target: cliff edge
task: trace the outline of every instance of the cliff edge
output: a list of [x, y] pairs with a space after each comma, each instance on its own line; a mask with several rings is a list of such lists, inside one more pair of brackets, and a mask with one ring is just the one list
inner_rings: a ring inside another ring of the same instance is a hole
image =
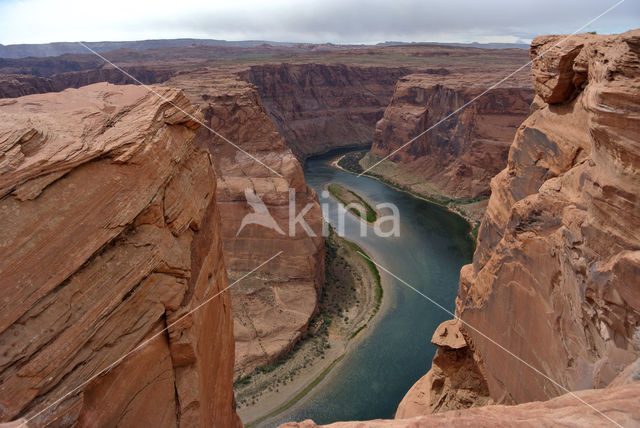
[[491, 199], [479, 232], [478, 245], [472, 264], [462, 268], [456, 310], [463, 320], [550, 377], [554, 382], [535, 372], [472, 329], [464, 328], [477, 357], [482, 363], [492, 399], [502, 403], [520, 403], [551, 398], [568, 391], [604, 387], [640, 354], [640, 138], [640, 29], [613, 36], [577, 35], [559, 44], [563, 36], [537, 37], [531, 45], [533, 80], [537, 95], [532, 106], [535, 110], [519, 129], [510, 150], [507, 168], [493, 179]]
[[[587, 390], [563, 395], [547, 401], [527, 403], [513, 406], [501, 405], [491, 405], [461, 410], [452, 410], [441, 413], [391, 420], [380, 420], [345, 422], [338, 422], [321, 426], [325, 428], [384, 428], [465, 427], [489, 426], [494, 427], [528, 427], [532, 428], [545, 427], [552, 428], [560, 426], [570, 428], [580, 428], [594, 426], [612, 426], [635, 427], [640, 425], [640, 411], [637, 405], [637, 398], [640, 391], [640, 368], [640, 364], [636, 364], [633, 373], [624, 373], [617, 378], [618, 385], [599, 390]], [[279, 428], [316, 428], [320, 426], [309, 420], [298, 423], [285, 423]]]
[[[1, 297], [0, 324], [0, 422], [24, 417], [37, 426], [103, 425], [204, 426], [240, 426], [235, 412], [232, 385], [234, 347], [227, 279], [223, 261], [219, 214], [215, 199], [216, 179], [210, 156], [192, 143], [199, 124], [181, 110], [200, 115], [179, 89], [154, 88], [166, 101], [138, 86], [117, 86], [101, 83], [77, 89], [0, 101], [0, 226], [4, 234], [0, 246]], [[213, 300], [186, 317], [182, 317], [215, 296]]]
[[[536, 92], [532, 113], [519, 129], [510, 150], [508, 166], [492, 180], [492, 195], [480, 229], [473, 264], [462, 267], [456, 309], [464, 324], [459, 326], [472, 355], [464, 377], [454, 370], [437, 382], [433, 375], [442, 372], [443, 356], [451, 353], [441, 343], [430, 372], [413, 387], [399, 407], [397, 418], [483, 405], [487, 387], [493, 402], [515, 404], [552, 398], [569, 391], [607, 387], [615, 377], [640, 355], [640, 228], [640, 116], [640, 30], [614, 36], [578, 35], [561, 42], [562, 36], [536, 37], [531, 47], [533, 81]], [[480, 372], [487, 382], [469, 390], [469, 383]], [[476, 400], [451, 400], [476, 395]]]

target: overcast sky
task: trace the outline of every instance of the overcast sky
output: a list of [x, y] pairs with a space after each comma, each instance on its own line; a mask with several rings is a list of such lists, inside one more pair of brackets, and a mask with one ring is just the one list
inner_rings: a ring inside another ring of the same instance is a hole
[[[349, 1], [345, 0], [268, 1], [162, 0], [145, 1], [125, 0], [105, 0], [97, 2], [78, 0], [0, 0], [0, 44], [72, 41], [135, 40], [157, 38], [208, 38], [232, 40], [264, 40], [298, 42], [373, 43], [388, 41], [528, 42], [538, 34], [574, 32], [615, 4], [618, 0], [432, 0], [425, 1], [393, 0]], [[603, 33], [621, 32], [640, 26], [640, 0], [626, 0], [617, 7], [582, 30]]]

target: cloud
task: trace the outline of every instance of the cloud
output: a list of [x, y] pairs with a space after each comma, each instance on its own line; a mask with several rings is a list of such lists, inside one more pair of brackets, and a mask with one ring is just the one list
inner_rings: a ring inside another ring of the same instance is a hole
[[[233, 40], [263, 40], [350, 43], [371, 43], [390, 40], [415, 41], [504, 41], [529, 40], [539, 34], [571, 33], [613, 5], [616, 1], [552, 0], [484, 0], [434, 0], [428, 1], [406, 0], [388, 0], [348, 1], [331, 0], [287, 1], [283, 0], [255, 1], [154, 0], [148, 1], [113, 0], [108, 3], [73, 0], [11, 0], [0, 3], [0, 43], [39, 43], [53, 41], [70, 41], [129, 40], [155, 38], [197, 37]], [[619, 32], [633, 28], [640, 20], [640, 2], [627, 0], [618, 7], [583, 30], [602, 33]]]

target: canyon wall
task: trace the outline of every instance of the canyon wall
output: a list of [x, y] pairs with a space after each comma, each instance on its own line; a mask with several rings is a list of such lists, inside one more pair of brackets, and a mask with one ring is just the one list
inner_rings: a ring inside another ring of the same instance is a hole
[[[439, 346], [431, 371], [413, 387], [401, 404], [395, 421], [339, 422], [326, 426], [334, 428], [498, 425], [503, 426], [640, 426], [640, 412], [637, 405], [640, 387], [640, 191], [640, 29], [614, 36], [578, 35], [561, 42], [563, 36], [536, 37], [531, 46], [532, 68], [536, 93], [531, 114], [519, 128], [509, 152], [507, 167], [492, 180], [488, 209], [481, 226], [473, 264], [462, 267], [456, 310], [462, 321], [448, 321], [439, 327], [431, 341]], [[313, 428], [317, 425], [311, 421], [281, 425], [287, 428]], [[490, 402], [513, 405], [483, 405]]]
[[[225, 71], [229, 78], [238, 74], [245, 80], [257, 86], [261, 99], [277, 129], [285, 139], [287, 145], [299, 159], [329, 151], [335, 148], [351, 146], [366, 146], [371, 144], [376, 123], [381, 117], [393, 93], [393, 89], [399, 77], [409, 73], [408, 69], [401, 67], [348, 66], [340, 64], [265, 64], [242, 67], [216, 68], [221, 76]], [[97, 58], [88, 58], [84, 55], [72, 55], [66, 62], [63, 57], [23, 59], [0, 59], [0, 98], [16, 97], [30, 94], [57, 91], [72, 87], [78, 87], [102, 81], [119, 84], [135, 83], [129, 77]], [[136, 63], [134, 58], [120, 58], [116, 53], [112, 53], [119, 64], [125, 60], [134, 62], [123, 65], [127, 72], [145, 84], [164, 82], [174, 76], [191, 72], [182, 70], [177, 63], [161, 64], [156, 60], [148, 64]], [[211, 74], [210, 68], [204, 75]]]
[[393, 89], [399, 77], [409, 73], [408, 68], [400, 67], [352, 66], [341, 64], [311, 64], [269, 64], [252, 66], [240, 76], [257, 86], [264, 104], [277, 128], [295, 155], [300, 159], [316, 154], [321, 154], [340, 147], [367, 146], [372, 142], [375, 124], [381, 117], [393, 93]]
[[0, 98], [14, 98], [32, 94], [61, 91], [68, 88], [77, 88], [99, 82], [107, 82], [115, 84], [137, 84], [136, 80], [146, 84], [160, 83], [170, 78], [175, 72], [168, 67], [136, 65], [125, 67], [126, 72], [133, 76], [135, 80], [128, 76], [118, 69], [108, 66], [87, 70], [63, 72], [46, 77], [28, 74], [0, 74]]
[[[248, 69], [235, 67], [199, 68], [195, 71], [177, 71], [175, 64], [128, 64], [124, 69], [145, 84], [162, 81], [164, 85], [180, 88], [205, 114], [205, 121], [218, 135], [203, 127], [196, 136], [197, 144], [212, 153], [218, 181], [217, 195], [221, 214], [226, 263], [233, 281], [281, 250], [283, 256], [264, 268], [261, 278], [251, 278], [232, 291], [236, 339], [236, 375], [245, 374], [259, 366], [272, 363], [291, 349], [304, 333], [311, 318], [317, 311], [317, 296], [324, 280], [324, 244], [320, 208], [313, 190], [306, 186], [300, 164], [285, 144], [266, 111], [255, 86], [237, 77]], [[0, 76], [0, 97], [14, 97], [32, 93], [47, 92], [83, 86], [100, 80], [123, 85], [134, 81], [117, 69], [107, 66], [94, 69], [53, 73], [59, 69], [85, 67], [84, 62], [70, 65], [58, 58], [39, 58], [33, 61], [15, 60], [15, 67], [49, 76], [15, 75]], [[247, 203], [246, 190], [257, 193], [280, 227], [279, 231], [249, 224], [237, 237], [243, 218], [254, 210]], [[292, 220], [309, 205], [304, 217], [313, 237], [298, 222], [289, 234], [289, 189], [293, 191], [295, 208]], [[54, 67], [48, 72], [43, 68], [48, 64]]]
[[374, 142], [369, 155], [363, 160], [362, 165], [366, 168], [392, 153], [433, 126], [434, 127], [393, 155], [370, 171], [424, 195], [454, 198], [474, 198], [490, 195], [489, 182], [506, 164], [508, 150], [517, 128], [527, 116], [533, 93], [528, 82], [517, 76], [485, 94], [459, 112], [438, 124], [443, 119], [487, 90], [489, 86], [503, 76], [499, 74], [453, 70], [450, 74], [411, 74], [400, 79], [397, 85], [391, 101], [382, 118], [376, 125]]
[[189, 115], [200, 114], [177, 89], [154, 87], [164, 100], [138, 86], [116, 86], [103, 83], [57, 93], [0, 100], [0, 226], [4, 234], [0, 245], [1, 297], [0, 306], [0, 422], [24, 417], [37, 426], [113, 426], [117, 425], [190, 426], [240, 426], [235, 410], [232, 387], [233, 365], [233, 336], [227, 278], [223, 260], [219, 213], [215, 199], [216, 179], [209, 155], [192, 144], [198, 125]]
[[[640, 355], [640, 148], [640, 30], [616, 36], [579, 35], [562, 42], [560, 36], [538, 37], [531, 46], [533, 81], [536, 92], [531, 114], [519, 129], [510, 150], [507, 167], [491, 181], [492, 193], [480, 230], [473, 264], [462, 267], [456, 309], [464, 324], [456, 323], [472, 356], [465, 368], [440, 376], [445, 368], [461, 360], [443, 360], [442, 356], [451, 353], [446, 343], [435, 343], [440, 346], [430, 372], [414, 386], [398, 409], [398, 417], [409, 417], [448, 409], [483, 405], [487, 387], [493, 402], [512, 404], [549, 399], [570, 391], [605, 387]], [[486, 384], [471, 384], [478, 372], [484, 376]]]
[[21, 96], [55, 91], [53, 83], [50, 79], [36, 76], [26, 75], [17, 75], [10, 74], [6, 75], [0, 75], [0, 98], [12, 98], [21, 97]]
[[[178, 75], [164, 84], [183, 89], [188, 97], [201, 108], [206, 123], [211, 129], [200, 128], [196, 137], [197, 144], [212, 153], [218, 178], [217, 198], [221, 214], [225, 259], [231, 281], [239, 278], [260, 263], [282, 251], [278, 259], [263, 268], [261, 275], [246, 279], [231, 290], [236, 346], [236, 375], [245, 374], [260, 366], [273, 363], [292, 348], [305, 332], [308, 324], [317, 311], [318, 298], [324, 279], [324, 239], [322, 235], [322, 216], [315, 192], [306, 185], [301, 166], [274, 126], [262, 104], [256, 87], [226, 71], [206, 69]], [[275, 220], [274, 229], [257, 224], [242, 224], [246, 215], [256, 213], [262, 208], [249, 206], [247, 192], [260, 198], [263, 207]], [[290, 224], [298, 216], [303, 216], [306, 226], [301, 222]]]
[[[508, 167], [492, 180], [492, 196], [480, 230], [473, 264], [462, 268], [456, 308], [462, 319], [475, 328], [465, 328], [475, 353], [483, 365], [492, 398], [501, 403], [519, 403], [550, 398], [570, 390], [605, 387], [626, 366], [640, 355], [640, 128], [640, 29], [615, 36], [582, 35], [573, 37], [556, 47], [561, 37], [541, 37], [534, 40], [531, 48], [533, 79], [536, 92], [532, 114], [518, 131], [509, 154]], [[541, 376], [479, 334], [475, 329], [484, 333], [553, 380]]]

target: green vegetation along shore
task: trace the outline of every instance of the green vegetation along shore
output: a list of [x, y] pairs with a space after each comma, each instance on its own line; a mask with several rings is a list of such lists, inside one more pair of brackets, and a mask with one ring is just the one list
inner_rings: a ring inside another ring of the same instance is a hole
[[349, 152], [339, 158], [335, 165], [344, 170], [356, 174], [361, 174], [377, 180], [399, 191], [401, 191], [419, 199], [444, 207], [464, 218], [470, 226], [470, 234], [476, 241], [480, 224], [479, 220], [465, 211], [465, 206], [470, 206], [487, 201], [488, 197], [466, 198], [450, 198], [443, 195], [435, 196], [426, 195], [415, 191], [408, 187], [404, 186], [392, 181], [381, 175], [369, 171], [365, 172], [360, 162], [369, 152], [365, 150]]
[[349, 211], [366, 221], [373, 224], [378, 218], [378, 214], [370, 204], [360, 196], [351, 190], [339, 184], [333, 183], [328, 185], [328, 192], [344, 206], [348, 207]]
[[302, 398], [326, 377], [345, 355], [349, 343], [364, 330], [370, 327], [374, 317], [381, 307], [383, 292], [380, 273], [374, 263], [369, 260], [366, 252], [356, 244], [339, 236], [330, 225], [327, 240], [325, 260], [325, 283], [320, 296], [319, 311], [312, 320], [304, 337], [297, 343], [292, 351], [274, 363], [257, 369], [253, 373], [237, 378], [234, 385], [239, 414], [247, 426], [254, 426], [288, 409]]

